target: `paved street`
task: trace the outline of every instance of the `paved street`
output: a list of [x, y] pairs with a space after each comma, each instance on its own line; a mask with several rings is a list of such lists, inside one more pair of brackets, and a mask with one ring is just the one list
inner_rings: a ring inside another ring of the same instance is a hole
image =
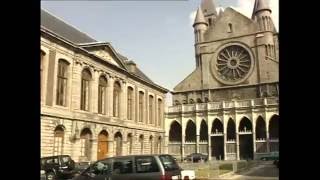
[[278, 180], [279, 178], [279, 169], [270, 162], [265, 162], [267, 163], [260, 164], [257, 166], [246, 172], [241, 173], [228, 176], [221, 178], [215, 179], [218, 180], [225, 180], [229, 179], [240, 180], [251, 180], [249, 179], [256, 180]]

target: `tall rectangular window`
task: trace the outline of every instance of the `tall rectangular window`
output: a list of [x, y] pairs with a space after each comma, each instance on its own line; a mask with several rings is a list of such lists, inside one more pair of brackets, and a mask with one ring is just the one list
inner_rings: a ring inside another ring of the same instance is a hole
[[102, 75], [99, 79], [98, 94], [98, 113], [101, 114], [105, 114], [105, 110], [106, 98], [106, 92], [107, 82], [106, 77], [105, 79]]
[[87, 69], [86, 69], [82, 71], [82, 75], [81, 92], [81, 110], [83, 110], [88, 111], [89, 109], [89, 89], [90, 91], [89, 87], [91, 78], [92, 77], [90, 71]]
[[158, 126], [161, 126], [162, 116], [162, 100], [160, 99], [158, 99], [158, 116], [157, 120]]
[[68, 72], [68, 67], [69, 63], [67, 61], [60, 59], [59, 58], [58, 65], [58, 69], [57, 82], [57, 86], [56, 103], [57, 105], [66, 106], [66, 100], [67, 90]]
[[154, 122], [153, 117], [153, 96], [150, 95], [149, 98], [149, 123], [152, 124], [154, 123], [153, 120]]
[[139, 93], [139, 122], [143, 122], [143, 115], [144, 117], [143, 113], [144, 115], [143, 110], [143, 106], [144, 94], [141, 90]]
[[132, 87], [128, 87], [127, 98], [128, 98], [127, 101], [128, 105], [127, 103], [127, 119], [132, 120], [133, 104], [133, 89]]

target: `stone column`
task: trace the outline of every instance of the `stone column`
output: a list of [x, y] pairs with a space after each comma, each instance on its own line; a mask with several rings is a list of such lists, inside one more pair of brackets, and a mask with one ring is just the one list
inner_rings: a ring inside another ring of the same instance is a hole
[[107, 110], [108, 108], [107, 116], [113, 117], [113, 95], [114, 83], [114, 79], [115, 78], [111, 77], [108, 79], [107, 94]]
[[134, 95], [135, 93], [135, 112], [134, 110], [135, 114], [135, 121], [136, 123], [139, 122], [139, 95], [138, 86], [135, 86]]
[[81, 96], [81, 70], [82, 68], [80, 62], [75, 62], [74, 65], [72, 75], [72, 109], [77, 110], [81, 109], [80, 108]]
[[[226, 160], [227, 158], [227, 135], [226, 130], [223, 135], [224, 141], [224, 159], [222, 160]], [[224, 129], [225, 131], [225, 128]]]
[[200, 148], [199, 144], [200, 140], [200, 136], [198, 133], [196, 136], [196, 153], [199, 153], [200, 152]]
[[236, 150], [237, 154], [236, 152], [237, 160], [240, 160], [240, 149], [239, 138], [239, 134], [237, 128], [236, 131]]
[[126, 82], [122, 82], [121, 94], [120, 99], [120, 118], [123, 119], [127, 119], [127, 89]]
[[255, 159], [256, 153], [256, 138], [255, 127], [255, 123], [251, 123], [253, 124], [252, 132], [253, 144], [253, 159]]
[[211, 137], [209, 132], [208, 137], [208, 160], [212, 160], [211, 149]]
[[90, 111], [94, 113], [98, 113], [98, 90], [99, 78], [99, 74], [95, 69], [94, 71], [93, 78], [91, 82], [91, 89], [90, 93], [91, 92], [90, 104], [89, 104], [90, 106], [89, 111]]
[[108, 157], [113, 157], [114, 155], [113, 147], [114, 143], [114, 142], [113, 138], [112, 140], [109, 140], [107, 141], [108, 145]]
[[269, 134], [269, 121], [267, 121], [271, 118], [269, 116], [268, 117], [266, 112], [266, 139], [267, 153], [270, 153], [270, 141], [269, 137], [270, 139]]
[[97, 159], [97, 149], [98, 151], [97, 139], [92, 139], [91, 142], [92, 145], [91, 150], [91, 159], [90, 157], [91, 161], [96, 161]]
[[185, 134], [186, 133], [182, 132], [182, 136], [181, 147], [181, 158], [182, 162], [185, 155], [184, 149], [185, 145]]
[[149, 106], [147, 105], [149, 105], [148, 100], [149, 96], [148, 98], [149, 94], [148, 96], [148, 91], [146, 88], [145, 93], [145, 99], [144, 97], [145, 101], [144, 106], [145, 104], [144, 109], [144, 121], [143, 122], [148, 125], [149, 123], [149, 113], [148, 115], [149, 110]]
[[169, 141], [169, 137], [166, 135], [164, 137], [164, 144], [163, 142], [164, 146], [163, 151], [165, 151], [161, 153], [169, 153], [168, 148]]

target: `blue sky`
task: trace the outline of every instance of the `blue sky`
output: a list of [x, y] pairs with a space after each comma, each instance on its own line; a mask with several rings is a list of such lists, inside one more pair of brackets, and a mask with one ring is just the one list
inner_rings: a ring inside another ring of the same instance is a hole
[[[97, 40], [110, 42], [117, 51], [130, 59], [134, 60], [140, 69], [156, 83], [170, 90], [194, 70], [195, 66], [194, 51], [194, 40], [192, 24], [192, 20], [195, 11], [200, 4], [200, 0], [176, 1], [106, 1], [41, 1], [41, 7], [51, 13], [77, 28]], [[254, 0], [215, 0], [216, 7], [226, 7], [231, 6], [250, 17]], [[277, 7], [278, 0], [271, 0], [273, 4], [272, 8]], [[275, 10], [276, 14], [279, 11]]]

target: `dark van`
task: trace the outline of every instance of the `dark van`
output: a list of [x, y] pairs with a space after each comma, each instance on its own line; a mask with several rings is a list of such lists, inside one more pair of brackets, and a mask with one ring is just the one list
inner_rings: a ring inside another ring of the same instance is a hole
[[171, 155], [164, 154], [162, 155], [138, 155], [122, 156], [107, 158], [96, 162], [92, 164], [84, 171], [80, 175], [73, 178], [73, 180], [121, 180], [125, 179], [136, 180], [162, 180], [181, 179], [181, 169], [175, 160]]

